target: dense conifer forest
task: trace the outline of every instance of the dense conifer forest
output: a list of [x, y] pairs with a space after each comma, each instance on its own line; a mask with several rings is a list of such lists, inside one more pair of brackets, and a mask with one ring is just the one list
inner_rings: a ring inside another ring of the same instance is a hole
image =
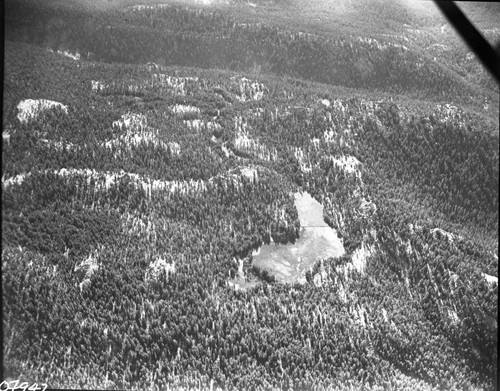
[[[3, 380], [45, 384], [52, 388], [181, 390], [495, 390], [497, 386], [499, 129], [498, 124], [498, 86], [463, 44], [448, 31], [439, 36], [429, 26], [445, 20], [429, 13], [425, 18], [397, 1], [338, 2], [352, 18], [334, 26], [302, 20], [299, 13], [319, 12], [291, 0], [165, 2], [161, 3], [114, 0], [106, 2], [6, 0], [2, 152], [2, 286]], [[309, 193], [321, 206], [326, 230], [334, 230], [343, 245], [341, 257], [318, 257], [307, 271], [299, 259], [281, 270], [291, 276], [285, 283], [274, 270], [255, 263], [261, 247], [299, 244], [305, 230], [295, 197]], [[500, 39], [500, 30], [490, 27], [489, 18], [500, 16], [498, 6], [468, 5], [489, 39]], [[356, 28], [355, 14], [365, 8], [373, 15], [373, 25]], [[328, 7], [328, 2], [315, 0], [315, 7]]]

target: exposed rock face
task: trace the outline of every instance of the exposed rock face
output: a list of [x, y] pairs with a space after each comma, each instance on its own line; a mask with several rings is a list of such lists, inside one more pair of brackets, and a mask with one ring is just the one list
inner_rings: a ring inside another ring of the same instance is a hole
[[364, 270], [366, 266], [367, 259], [375, 253], [375, 247], [372, 245], [368, 245], [362, 242], [362, 246], [353, 253], [352, 257], [352, 261], [353, 267], [359, 271], [360, 273], [364, 273]]
[[36, 118], [39, 113], [46, 110], [54, 108], [61, 108], [67, 115], [67, 106], [61, 103], [49, 100], [43, 99], [27, 99], [23, 100], [17, 105], [18, 113], [17, 117], [21, 123], [26, 123], [35, 118]]
[[330, 160], [336, 165], [345, 171], [349, 173], [355, 173], [357, 172], [357, 168], [360, 163], [355, 157], [351, 156], [341, 156], [340, 158], [330, 157]]
[[78, 51], [74, 52], [74, 53], [67, 50], [58, 50], [55, 52], [51, 49], [49, 49], [50, 52], [59, 54], [60, 55], [70, 58], [76, 61], [77, 61], [81, 59], [81, 55]]
[[175, 273], [176, 269], [175, 262], [169, 263], [163, 258], [159, 257], [153, 262], [149, 266], [145, 274], [145, 280], [148, 281], [153, 280], [157, 280], [161, 275], [164, 272], [167, 277], [171, 274]]
[[493, 276], [485, 273], [483, 273], [483, 277], [484, 277], [488, 284], [493, 285], [498, 285], [498, 278], [497, 276]]
[[221, 125], [215, 122], [209, 121], [208, 122], [200, 119], [195, 119], [193, 120], [187, 120], [183, 121], [187, 126], [189, 129], [199, 131], [203, 129], [206, 129], [210, 131], [216, 130], [220, 130], [221, 129]]
[[270, 149], [265, 145], [262, 144], [258, 141], [252, 138], [249, 132], [250, 128], [246, 120], [242, 116], [237, 116], [234, 120], [234, 124], [236, 136], [233, 142], [234, 149], [241, 152], [249, 153], [262, 160], [271, 161], [277, 159], [277, 153], [276, 148]]
[[99, 81], [95, 81], [93, 80], [91, 81], [92, 85], [92, 91], [94, 92], [98, 92], [105, 89], [107, 86], [107, 85]]
[[9, 178], [6, 179], [2, 178], [2, 183], [5, 188], [9, 186], [14, 184], [19, 185], [23, 183], [26, 177], [32, 175], [29, 173], [25, 174], [20, 174], [13, 177]]
[[95, 256], [91, 254], [84, 260], [80, 264], [75, 266], [74, 271], [79, 281], [80, 292], [84, 287], [88, 287], [90, 284], [92, 275], [99, 269], [99, 265]]
[[153, 74], [153, 83], [161, 86], [162, 87], [169, 88], [175, 95], [186, 96], [187, 92], [186, 88], [189, 83], [195, 83], [199, 81], [199, 77], [176, 77], [163, 74]]
[[124, 128], [130, 131], [142, 131], [146, 129], [147, 125], [147, 117], [141, 114], [128, 113], [123, 115], [122, 115], [120, 119], [113, 122], [112, 127], [120, 129]]
[[461, 239], [463, 238], [459, 236], [439, 228], [435, 228], [430, 230], [434, 237], [438, 239], [441, 237], [446, 237], [449, 242], [453, 242], [456, 239]]
[[264, 93], [267, 92], [267, 88], [264, 84], [253, 81], [243, 77], [238, 80], [237, 79], [239, 91], [236, 97], [240, 102], [255, 101], [261, 100], [264, 96]]
[[185, 113], [194, 114], [199, 114], [201, 110], [197, 107], [188, 105], [182, 105], [178, 104], [170, 108], [174, 114], [187, 114]]

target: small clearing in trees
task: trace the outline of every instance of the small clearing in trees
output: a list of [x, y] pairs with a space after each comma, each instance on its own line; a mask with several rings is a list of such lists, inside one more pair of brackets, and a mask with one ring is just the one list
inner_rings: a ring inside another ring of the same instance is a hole
[[295, 193], [294, 197], [301, 227], [299, 239], [293, 244], [284, 245], [272, 243], [268, 245], [263, 245], [258, 251], [253, 254], [253, 265], [274, 275], [277, 281], [285, 283], [305, 282], [305, 272], [313, 267], [318, 260], [333, 257], [339, 257], [345, 253], [342, 241], [337, 237], [337, 232], [326, 224], [323, 219], [323, 206], [307, 193]]

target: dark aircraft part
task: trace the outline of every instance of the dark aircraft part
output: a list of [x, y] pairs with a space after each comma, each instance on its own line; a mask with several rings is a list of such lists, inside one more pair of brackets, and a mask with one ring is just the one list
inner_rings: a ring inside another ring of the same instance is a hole
[[[456, 4], [452, 1], [434, 0], [436, 4], [450, 22], [475, 54], [494, 77], [500, 86], [500, 56], [499, 52], [495, 50], [469, 20]], [[500, 47], [500, 41], [497, 45], [497, 48]]]

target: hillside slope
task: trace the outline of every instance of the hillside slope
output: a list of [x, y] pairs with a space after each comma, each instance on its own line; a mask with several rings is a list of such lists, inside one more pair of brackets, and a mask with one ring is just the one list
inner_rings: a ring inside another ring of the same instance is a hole
[[[259, 14], [255, 15], [256, 22], [240, 21], [246, 14], [239, 9], [249, 7], [247, 3], [237, 7], [223, 6], [192, 8], [181, 5], [168, 5], [129, 6], [100, 11], [91, 11], [77, 2], [60, 5], [56, 1], [40, 10], [38, 5], [30, 0], [8, 2], [6, 10], [11, 17], [7, 19], [7, 38], [78, 53], [85, 58], [109, 62], [141, 63], [154, 62], [166, 65], [182, 65], [291, 76], [336, 85], [382, 91], [435, 100], [449, 100], [481, 107], [486, 96], [492, 104], [498, 101], [497, 86], [465, 47], [449, 31], [439, 35], [427, 26], [409, 25], [412, 13], [401, 7], [390, 8], [385, 1], [369, 7], [367, 12], [378, 15], [367, 26], [356, 33], [351, 29], [342, 27], [322, 34], [311, 34], [307, 30], [336, 23], [334, 17], [307, 27], [305, 31], [299, 30], [289, 22], [284, 23], [270, 23]], [[303, 10], [296, 5], [285, 5], [285, 12], [282, 7], [274, 7], [274, 13], [285, 14], [289, 9], [293, 20], [315, 8]], [[358, 26], [363, 24], [354, 19], [362, 9], [344, 6], [349, 10], [345, 18]], [[381, 28], [380, 16], [386, 14], [397, 15], [390, 27]], [[493, 36], [500, 38], [499, 31], [490, 29]], [[333, 10], [325, 15], [337, 15]], [[25, 15], [37, 15], [30, 19]]]

